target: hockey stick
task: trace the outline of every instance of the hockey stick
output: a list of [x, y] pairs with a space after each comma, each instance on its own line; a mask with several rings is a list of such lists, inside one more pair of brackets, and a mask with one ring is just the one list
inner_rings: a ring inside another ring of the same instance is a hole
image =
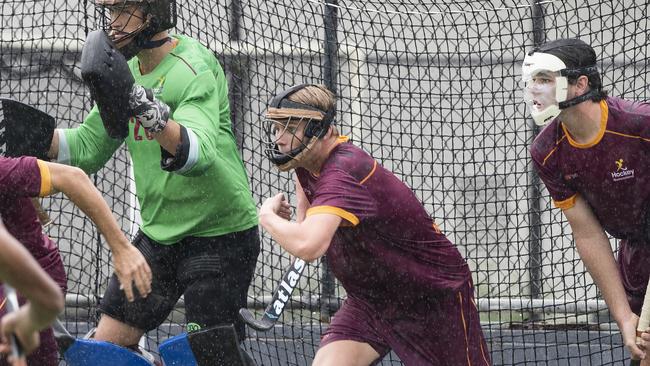
[[52, 325], [53, 333], [59, 349], [60, 354], [63, 356], [68, 349], [74, 344], [76, 340], [68, 331], [57, 317]]
[[242, 320], [252, 328], [259, 331], [267, 331], [273, 327], [277, 322], [291, 296], [293, 291], [296, 286], [299, 279], [306, 266], [306, 262], [300, 258], [296, 258], [284, 276], [277, 288], [270, 303], [266, 308], [262, 318], [258, 320], [250, 310], [242, 307], [239, 311], [239, 315]]
[[[650, 325], [650, 281], [648, 284], [645, 295], [637, 327], [637, 333], [636, 342], [638, 345], [641, 341], [641, 333], [645, 331]], [[640, 366], [641, 360], [630, 360], [630, 366]]]
[[[18, 311], [19, 307], [17, 296], [15, 289], [9, 285], [5, 283], [4, 286], [4, 290], [7, 302], [7, 312], [13, 312]], [[14, 359], [19, 361], [18, 365], [26, 365], [26, 361], [24, 357], [24, 353], [22, 347], [16, 338], [15, 334], [10, 335], [11, 353]]]

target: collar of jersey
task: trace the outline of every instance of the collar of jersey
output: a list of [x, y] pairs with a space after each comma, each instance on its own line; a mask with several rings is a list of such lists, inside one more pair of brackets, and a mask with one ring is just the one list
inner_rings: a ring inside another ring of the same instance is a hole
[[[137, 72], [136, 76], [146, 78], [154, 74], [156, 74], [156, 70], [161, 69], [166, 63], [175, 61], [176, 58], [171, 55], [171, 53], [178, 50], [177, 49], [183, 40], [171, 34], [170, 37], [174, 43], [172, 49], [165, 55], [157, 66], [149, 73], [145, 75], [142, 74], [140, 69], [139, 62], [136, 57], [133, 58], [137, 61], [134, 64], [133, 71]], [[155, 76], [155, 78], [159, 78], [159, 76]]]
[[[341, 135], [337, 137], [336, 145], [338, 146], [339, 144], [348, 142], [349, 141], [349, 137], [345, 135]], [[312, 177], [317, 178], [320, 176], [320, 172], [316, 173], [309, 172], [309, 173]]]
[[601, 114], [601, 118], [599, 131], [597, 135], [594, 140], [586, 143], [579, 143], [573, 139], [569, 132], [563, 123], [561, 125], [564, 132], [570, 145], [576, 148], [586, 149], [594, 146], [598, 144], [602, 139], [605, 133], [607, 125], [608, 115], [608, 106], [605, 100], [600, 101]]

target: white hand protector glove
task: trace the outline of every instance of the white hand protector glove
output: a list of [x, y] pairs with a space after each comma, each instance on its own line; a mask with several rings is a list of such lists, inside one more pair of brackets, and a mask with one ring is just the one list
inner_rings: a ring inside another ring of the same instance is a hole
[[154, 97], [152, 91], [136, 84], [134, 84], [129, 97], [129, 105], [132, 110], [137, 121], [151, 133], [157, 133], [162, 131], [165, 127], [169, 118], [170, 110], [168, 105]]

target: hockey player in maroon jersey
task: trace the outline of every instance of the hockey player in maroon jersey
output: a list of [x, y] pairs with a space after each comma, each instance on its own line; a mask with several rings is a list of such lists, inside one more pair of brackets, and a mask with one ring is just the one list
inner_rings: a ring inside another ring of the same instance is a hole
[[[562, 210], [572, 229], [577, 249], [587, 269], [598, 286], [622, 334], [624, 342], [634, 358], [646, 358], [645, 345], [635, 345], [635, 331], [650, 272], [650, 213], [648, 209], [650, 193], [650, 104], [611, 97], [603, 90], [595, 52], [591, 46], [578, 39], [560, 39], [545, 44], [529, 52], [525, 58], [522, 69], [525, 85], [525, 99], [536, 123], [546, 126], [535, 139], [530, 149], [533, 161], [556, 206]], [[607, 234], [621, 240], [617, 264]], [[644, 332], [645, 342], [650, 342], [650, 336]]]
[[267, 132], [271, 140], [266, 155], [283, 171], [295, 169], [297, 204], [297, 221], [289, 221], [291, 210], [282, 193], [267, 199], [260, 209], [260, 222], [279, 244], [293, 255], [311, 261], [325, 255], [333, 272], [347, 292], [347, 298], [323, 336], [313, 365], [370, 365], [378, 363], [392, 349], [406, 365], [490, 365], [490, 358], [480, 325], [469, 267], [454, 244], [446, 238], [409, 187], [365, 152], [348, 141], [347, 137], [339, 135], [332, 122], [335, 115], [335, 98], [324, 86], [303, 84], [295, 86], [281, 93], [271, 101], [266, 116]]

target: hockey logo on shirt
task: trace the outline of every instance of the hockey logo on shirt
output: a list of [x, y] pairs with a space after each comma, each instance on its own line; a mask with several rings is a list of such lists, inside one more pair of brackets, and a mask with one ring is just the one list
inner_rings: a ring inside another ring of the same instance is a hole
[[151, 89], [154, 96], [158, 98], [160, 98], [163, 92], [163, 88], [165, 80], [165, 76], [163, 76], [158, 79], [158, 83], [156, 87], [154, 87]]
[[628, 167], [624, 166], [624, 161], [623, 159], [619, 159], [615, 161], [615, 163], [617, 168], [616, 171], [610, 173], [612, 177], [613, 181], [619, 181], [634, 178], [634, 169], [628, 169]]

